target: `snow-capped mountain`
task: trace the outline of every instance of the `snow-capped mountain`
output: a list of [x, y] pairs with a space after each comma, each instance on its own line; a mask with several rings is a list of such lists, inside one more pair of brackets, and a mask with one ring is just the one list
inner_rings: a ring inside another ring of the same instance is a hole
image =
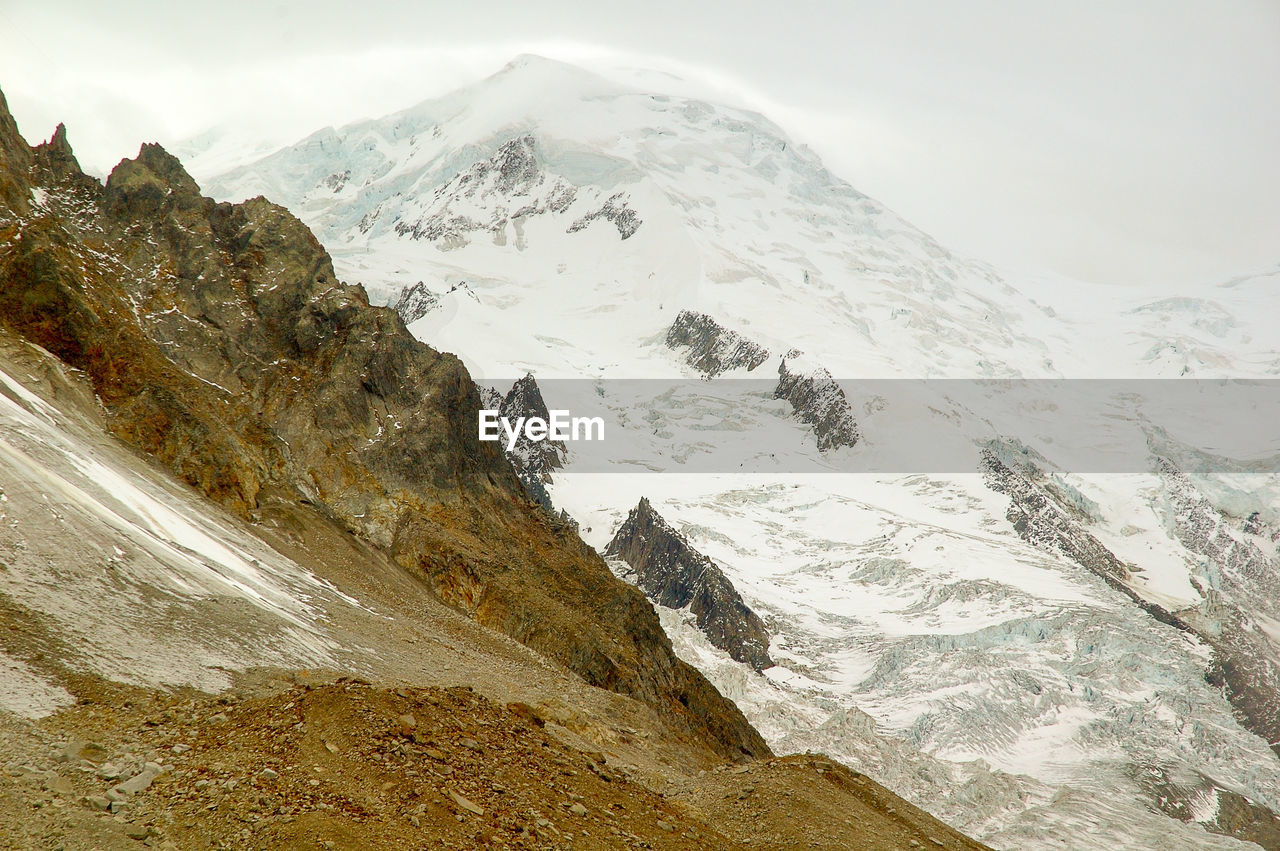
[[[1271, 713], [1280, 702], [1280, 556], [1275, 475], [1190, 475], [1172, 459], [1198, 456], [1163, 424], [1127, 414], [1118, 421], [1139, 436], [1144, 464], [1121, 476], [1054, 467], [1052, 445], [1035, 434], [1002, 432], [994, 455], [965, 406], [931, 386], [923, 403], [931, 427], [952, 422], [972, 460], [962, 475], [795, 475], [883, 445], [895, 400], [820, 394], [849, 439], [823, 446], [802, 391], [840, 378], [1273, 377], [1280, 371], [1277, 271], [1180, 294], [1102, 288], [1043, 278], [1011, 278], [954, 254], [839, 178], [763, 116], [689, 99], [626, 89], [567, 66], [526, 56], [479, 85], [384, 118], [329, 130], [202, 182], [218, 198], [267, 194], [304, 218], [331, 251], [341, 278], [364, 284], [374, 300], [398, 305], [418, 338], [459, 355], [476, 378], [511, 379], [532, 371], [552, 408], [584, 387], [625, 431], [611, 461], [573, 447], [547, 490], [580, 524], [584, 540], [602, 550], [642, 496], [720, 568], [770, 632], [772, 666], [758, 673], [708, 644], [687, 610], [662, 614], [676, 647], [739, 705], [776, 750], [824, 750], [997, 847], [1232, 847], [1280, 842], [1280, 729]], [[675, 475], [692, 459], [744, 439], [775, 465], [770, 475]], [[623, 391], [621, 378], [687, 379], [678, 391]], [[802, 389], [800, 401], [739, 379]], [[1053, 422], [1053, 399], [1025, 403]], [[1274, 449], [1251, 469], [1274, 470]]]

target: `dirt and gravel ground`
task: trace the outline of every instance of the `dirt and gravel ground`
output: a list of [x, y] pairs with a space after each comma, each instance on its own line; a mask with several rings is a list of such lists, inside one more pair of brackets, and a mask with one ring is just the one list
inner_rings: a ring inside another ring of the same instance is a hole
[[[692, 772], [663, 789], [653, 788], [633, 766], [615, 756], [565, 744], [566, 730], [525, 703], [498, 704], [467, 688], [377, 688], [365, 682], [310, 672], [256, 672], [226, 695], [148, 692], [85, 677], [70, 683], [79, 703], [34, 725], [7, 715], [0, 719], [0, 845], [21, 849], [236, 848], [729, 848], [980, 848], [861, 776], [820, 757], [796, 756]], [[643, 741], [646, 732], [621, 731]]]

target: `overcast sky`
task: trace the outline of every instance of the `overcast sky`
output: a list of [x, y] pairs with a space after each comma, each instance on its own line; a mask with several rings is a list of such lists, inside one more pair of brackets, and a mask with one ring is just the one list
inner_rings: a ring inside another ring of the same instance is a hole
[[391, 112], [484, 77], [521, 52], [539, 53], [613, 75], [631, 67], [668, 71], [662, 86], [760, 110], [819, 153], [833, 170], [952, 247], [1016, 270], [1045, 270], [1107, 283], [1209, 283], [1280, 264], [1280, 1], [1254, 0], [907, 0], [903, 2], [674, 2], [382, 2], [84, 2], [0, 0], [0, 84], [28, 141], [42, 140], [63, 120], [83, 165], [101, 174], [148, 139], [171, 143], [216, 125], [283, 145], [323, 126]]

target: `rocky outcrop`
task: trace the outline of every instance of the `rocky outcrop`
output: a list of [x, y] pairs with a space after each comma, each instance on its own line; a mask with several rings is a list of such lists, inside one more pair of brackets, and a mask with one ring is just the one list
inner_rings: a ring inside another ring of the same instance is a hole
[[[509, 449], [503, 444], [508, 458], [530, 497], [563, 521], [572, 522], [565, 512], [556, 512], [545, 486], [552, 482], [552, 471], [563, 467], [568, 453], [564, 443], [547, 440], [534, 442], [521, 432], [513, 448]], [[486, 408], [498, 411], [500, 416], [513, 423], [522, 418], [537, 417], [548, 420], [550, 415], [534, 376], [530, 373], [515, 382], [504, 398], [491, 388], [486, 388]]]
[[[17, 153], [0, 162], [0, 323], [84, 372], [108, 413], [111, 431], [237, 514], [252, 519], [264, 505], [285, 501], [333, 518], [423, 580], [441, 599], [549, 656], [591, 683], [643, 701], [669, 721], [728, 757], [768, 754], [759, 733], [691, 667], [679, 661], [644, 595], [615, 578], [595, 552], [530, 501], [498, 444], [478, 441], [475, 421], [481, 398], [461, 362], [414, 340], [395, 311], [371, 306], [362, 288], [337, 281], [329, 257], [308, 229], [285, 210], [259, 197], [234, 206], [203, 197], [178, 160], [150, 144], [115, 169], [104, 186], [73, 169], [55, 150], [39, 155], [21, 140], [7, 111], [0, 109], [0, 149]], [[44, 197], [39, 207], [22, 199]]]
[[654, 603], [672, 609], [688, 608], [695, 616], [697, 624], [713, 645], [727, 652], [733, 659], [750, 665], [758, 671], [774, 665], [767, 653], [770, 639], [762, 621], [744, 602], [730, 581], [713, 561], [693, 548], [685, 537], [669, 525], [652, 507], [647, 498], [642, 498], [636, 508], [631, 511], [605, 550], [606, 557], [621, 559], [635, 572], [637, 584]]
[[573, 222], [567, 229], [566, 233], [574, 233], [584, 229], [597, 220], [603, 220], [613, 223], [623, 241], [635, 234], [644, 222], [635, 211], [628, 206], [628, 196], [620, 192], [609, 197], [600, 208], [584, 215]]
[[1178, 778], [1165, 768], [1150, 767], [1135, 773], [1135, 782], [1146, 791], [1162, 812], [1183, 822], [1197, 821], [1210, 831], [1255, 843], [1263, 848], [1280, 848], [1280, 817], [1267, 808], [1197, 772], [1190, 772]]
[[393, 308], [400, 317], [402, 322], [407, 326], [440, 307], [440, 296], [425, 285], [421, 280], [402, 291]]
[[[981, 466], [987, 486], [1011, 499], [1006, 516], [1019, 536], [1036, 546], [1062, 554], [1099, 576], [1109, 585], [1139, 603], [1144, 602], [1127, 584], [1132, 578], [1128, 567], [1081, 525], [1088, 520], [1080, 509], [1054, 488], [1052, 483], [1033, 464], [1017, 462], [1007, 457], [1002, 460], [998, 451], [988, 448], [981, 452]], [[1151, 613], [1163, 622], [1177, 625], [1171, 615], [1158, 607]]]
[[0, 168], [0, 209], [11, 215], [22, 215], [29, 212], [31, 203], [31, 187], [22, 177], [30, 168], [32, 160], [32, 150], [20, 136], [16, 123], [9, 110], [4, 96], [0, 92], [0, 161], [5, 167]]
[[819, 449], [824, 452], [842, 447], [852, 447], [859, 441], [860, 435], [850, 404], [843, 390], [824, 367], [807, 363], [799, 351], [792, 349], [783, 359], [779, 366], [779, 381], [773, 397], [789, 401], [798, 419], [811, 426]]
[[750, 371], [761, 365], [770, 356], [767, 349], [720, 325], [709, 315], [683, 309], [668, 330], [665, 340], [667, 347], [676, 350], [686, 350], [685, 361], [706, 378], [712, 378], [725, 372], [743, 368]]
[[[787, 400], [791, 405], [796, 418], [812, 428], [819, 448], [823, 452], [842, 447], [853, 447], [861, 437], [850, 404], [843, 390], [824, 367], [808, 362], [798, 350], [792, 349], [783, 357], [778, 370], [779, 379], [773, 394], [774, 398]], [[755, 370], [769, 358], [769, 351], [762, 346], [721, 325], [709, 315], [683, 309], [666, 332], [665, 343], [671, 349], [685, 352], [685, 361], [707, 380], [737, 369]]]
[[547, 173], [538, 161], [536, 141], [532, 135], [526, 135], [506, 142], [489, 158], [475, 163], [440, 187], [412, 218], [396, 223], [395, 230], [399, 235], [418, 240], [430, 240], [445, 249], [461, 247], [477, 232], [488, 231], [497, 244], [506, 244], [508, 225], [514, 228], [517, 249], [523, 247], [523, 222], [530, 217], [564, 213], [577, 198], [578, 189], [564, 179]]
[[1280, 754], [1280, 640], [1263, 628], [1255, 614], [1280, 621], [1280, 558], [1275, 549], [1280, 533], [1255, 514], [1240, 519], [1218, 508], [1187, 476], [1166, 459], [1160, 457], [1155, 465], [1163, 484], [1166, 520], [1171, 532], [1184, 547], [1206, 561], [1211, 575], [1196, 581], [1206, 599], [1196, 611], [1187, 615], [1216, 653], [1209, 679], [1224, 687], [1248, 728], [1266, 739]]

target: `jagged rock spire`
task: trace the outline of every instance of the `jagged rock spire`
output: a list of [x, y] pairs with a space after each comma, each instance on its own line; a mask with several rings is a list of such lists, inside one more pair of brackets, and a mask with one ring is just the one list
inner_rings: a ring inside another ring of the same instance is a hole
[[623, 523], [605, 551], [605, 556], [623, 559], [635, 571], [637, 584], [655, 604], [674, 609], [688, 608], [695, 615], [697, 624], [712, 644], [727, 652], [732, 658], [760, 670], [774, 665], [768, 654], [770, 637], [762, 621], [745, 603], [730, 581], [712, 560], [696, 550], [684, 536], [665, 521], [643, 496]]

